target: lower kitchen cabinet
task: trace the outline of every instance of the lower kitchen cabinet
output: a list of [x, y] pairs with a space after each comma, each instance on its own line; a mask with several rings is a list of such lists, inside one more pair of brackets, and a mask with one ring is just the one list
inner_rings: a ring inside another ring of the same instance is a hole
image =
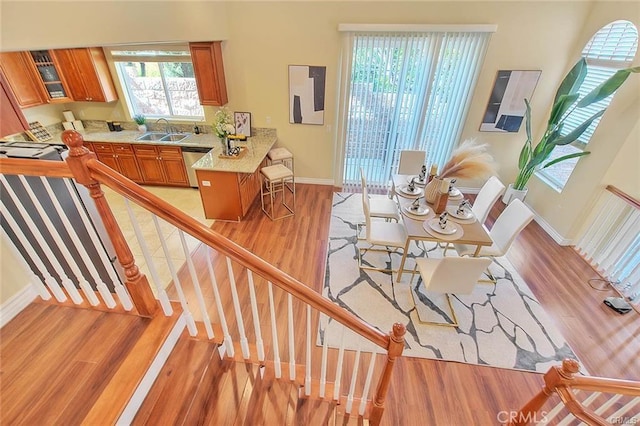
[[135, 182], [139, 183], [143, 183], [143, 177], [139, 168], [134, 151], [131, 144], [115, 143], [107, 143], [93, 142], [91, 145], [99, 161], [110, 167]]
[[241, 173], [201, 170], [196, 170], [201, 197], [206, 218], [223, 220], [240, 221], [247, 213], [260, 191], [261, 180], [260, 175], [260, 169], [266, 165], [265, 161], [252, 173]]
[[183, 160], [181, 148], [177, 146], [147, 145], [133, 145], [135, 155], [139, 165], [143, 183], [150, 184], [176, 186], [189, 186], [185, 165]]

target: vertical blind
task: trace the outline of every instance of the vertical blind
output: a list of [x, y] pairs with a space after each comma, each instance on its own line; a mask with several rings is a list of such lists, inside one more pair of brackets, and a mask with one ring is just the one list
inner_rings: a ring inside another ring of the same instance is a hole
[[491, 33], [487, 32], [427, 31], [423, 32], [365, 32], [352, 34], [350, 69], [344, 103], [346, 109], [345, 140], [345, 158], [343, 184], [345, 188], [359, 186], [359, 168], [363, 167], [370, 189], [385, 189], [391, 175], [397, 167], [400, 151], [408, 148], [427, 151], [427, 163], [443, 166], [458, 142]]

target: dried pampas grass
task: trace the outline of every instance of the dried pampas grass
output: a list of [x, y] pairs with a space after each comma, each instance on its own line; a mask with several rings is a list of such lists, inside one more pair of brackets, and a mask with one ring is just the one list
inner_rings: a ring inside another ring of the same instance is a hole
[[467, 139], [459, 147], [454, 150], [450, 159], [445, 165], [438, 176], [441, 178], [453, 178], [482, 179], [496, 174], [496, 165], [492, 156], [486, 150], [488, 144], [479, 144], [473, 139]]

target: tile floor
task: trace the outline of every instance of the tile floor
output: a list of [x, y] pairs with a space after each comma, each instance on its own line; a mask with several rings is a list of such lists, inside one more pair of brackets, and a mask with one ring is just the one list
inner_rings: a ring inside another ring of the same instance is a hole
[[[124, 197], [103, 186], [103, 190], [115, 217], [122, 230], [141, 272], [147, 275], [155, 292], [157, 287], [166, 288], [172, 279], [168, 262], [161, 244], [161, 239], [165, 241], [171, 261], [177, 272], [183, 264], [186, 258], [182, 246], [178, 229], [172, 225], [158, 218], [161, 235], [156, 231], [155, 224], [151, 213], [130, 201], [129, 204], [142, 234], [149, 258], [144, 255], [143, 247], [136, 236], [133, 223], [130, 218]], [[198, 189], [145, 186], [145, 189], [176, 207], [195, 219], [208, 226], [212, 225], [214, 221], [205, 218]], [[186, 243], [189, 253], [193, 252], [200, 242], [184, 232]], [[154, 276], [150, 270], [150, 263], [153, 264], [158, 280], [154, 283]]]

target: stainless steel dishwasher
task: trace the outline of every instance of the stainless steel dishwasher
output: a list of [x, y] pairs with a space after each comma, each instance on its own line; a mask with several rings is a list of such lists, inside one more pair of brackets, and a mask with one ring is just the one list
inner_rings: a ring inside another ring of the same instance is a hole
[[187, 147], [183, 146], [182, 148], [181, 146], [183, 158], [185, 165], [187, 173], [189, 184], [192, 187], [198, 187], [198, 183], [195, 170], [191, 166], [195, 163], [201, 158], [208, 152], [213, 148], [209, 147]]

